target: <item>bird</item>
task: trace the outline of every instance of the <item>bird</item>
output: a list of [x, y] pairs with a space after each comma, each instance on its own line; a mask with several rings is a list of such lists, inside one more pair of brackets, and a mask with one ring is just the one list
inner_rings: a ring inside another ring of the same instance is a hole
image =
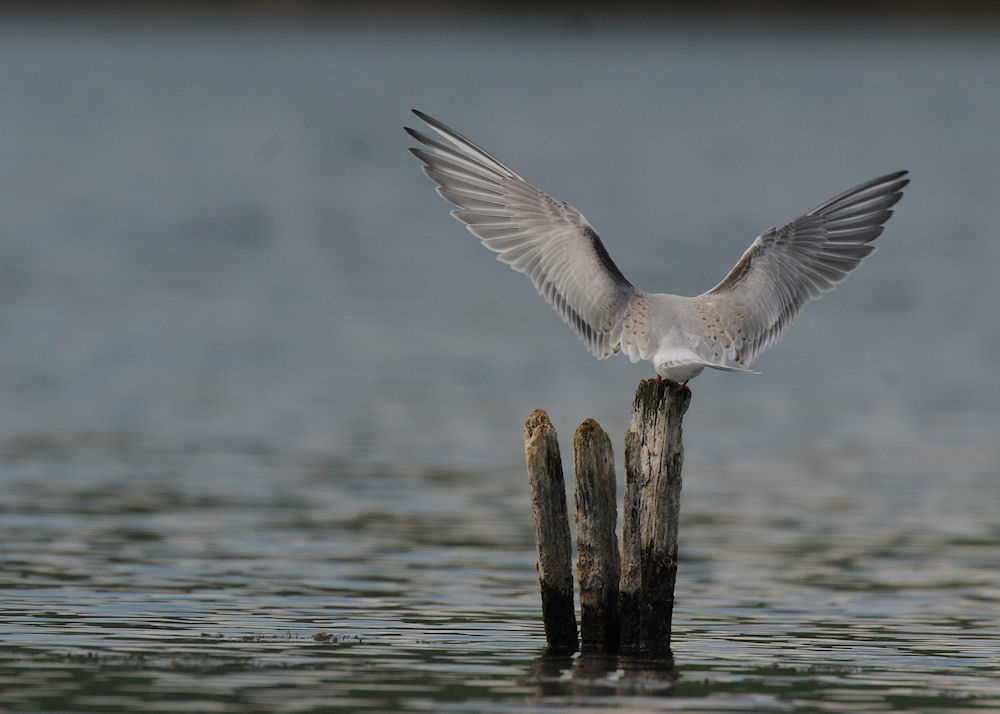
[[731, 372], [747, 372], [763, 351], [776, 342], [806, 304], [839, 284], [876, 249], [871, 243], [881, 234], [908, 181], [906, 170], [887, 174], [844, 191], [781, 227], [771, 227], [756, 238], [729, 273], [709, 291], [693, 297], [647, 292], [631, 284], [614, 262], [594, 228], [577, 209], [546, 194], [476, 144], [434, 118], [414, 108], [413, 113], [434, 132], [434, 136], [406, 126], [405, 131], [422, 146], [409, 149], [423, 164], [424, 174], [437, 184], [437, 193], [458, 208], [451, 213], [501, 261], [527, 277], [596, 358], [603, 359], [620, 352], [634, 362], [649, 361], [658, 377], [685, 387], [706, 368]]

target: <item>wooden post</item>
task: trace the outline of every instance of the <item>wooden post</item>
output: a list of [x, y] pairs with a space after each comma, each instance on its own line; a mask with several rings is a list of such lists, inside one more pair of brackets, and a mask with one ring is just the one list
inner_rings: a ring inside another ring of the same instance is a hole
[[639, 532], [641, 476], [638, 464], [639, 434], [630, 430], [625, 433], [625, 473], [623, 507], [621, 570], [619, 600], [621, 651], [627, 654], [638, 654], [641, 648], [640, 603], [641, 587], [641, 550]]
[[537, 567], [541, 592], [543, 620], [549, 651], [561, 653], [574, 652], [578, 647], [577, 631], [575, 618], [571, 564], [571, 542], [566, 504], [564, 480], [556, 433], [544, 410], [535, 410], [524, 426], [525, 452], [529, 479], [538, 556]]
[[623, 578], [628, 581], [621, 589], [629, 596], [634, 596], [635, 556], [638, 551], [640, 584], [638, 593], [639, 641], [628, 646], [651, 656], [670, 656], [671, 624], [677, 566], [677, 542], [683, 455], [681, 423], [691, 399], [690, 391], [666, 380], [643, 380], [637, 389], [632, 410], [630, 435], [626, 435], [626, 510], [634, 503], [636, 487], [638, 486], [638, 519], [628, 512], [623, 520], [627, 528], [634, 528], [638, 520], [638, 534], [623, 534], [626, 561], [623, 565]]
[[618, 598], [620, 563], [617, 538], [615, 533], [617, 521], [616, 486], [612, 446], [609, 437], [596, 421], [588, 419], [575, 431], [574, 440], [577, 564], [581, 613], [580, 633], [584, 650], [617, 651], [619, 644]]

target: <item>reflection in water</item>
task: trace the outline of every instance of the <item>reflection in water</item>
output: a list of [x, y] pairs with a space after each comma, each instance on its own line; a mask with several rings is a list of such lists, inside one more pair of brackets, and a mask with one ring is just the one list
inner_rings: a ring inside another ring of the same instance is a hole
[[538, 696], [543, 697], [567, 697], [648, 696], [669, 696], [679, 675], [672, 659], [667, 660], [594, 652], [582, 652], [575, 656], [543, 654], [534, 661], [531, 670], [531, 680], [538, 682]]

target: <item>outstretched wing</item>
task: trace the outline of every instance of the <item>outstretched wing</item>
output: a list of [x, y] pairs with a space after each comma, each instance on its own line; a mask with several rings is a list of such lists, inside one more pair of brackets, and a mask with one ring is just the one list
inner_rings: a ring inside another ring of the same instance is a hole
[[692, 299], [704, 330], [709, 354], [724, 353], [726, 358], [746, 368], [765, 349], [776, 341], [806, 303], [834, 287], [876, 249], [870, 243], [882, 233], [884, 224], [892, 215], [892, 207], [902, 196], [901, 190], [909, 183], [904, 170], [869, 181], [831, 199], [781, 228], [772, 228], [758, 237], [723, 281], [706, 293]]
[[406, 131], [424, 146], [409, 150], [423, 162], [426, 175], [438, 184], [438, 193], [459, 208], [451, 212], [488, 248], [498, 253], [497, 258], [530, 278], [538, 291], [571, 327], [596, 357], [603, 358], [615, 352], [621, 336], [621, 316], [629, 301], [641, 294], [622, 274], [611, 259], [593, 228], [577, 210], [568, 204], [557, 201], [533, 186], [478, 146], [433, 118], [414, 110], [444, 141], [407, 127]]

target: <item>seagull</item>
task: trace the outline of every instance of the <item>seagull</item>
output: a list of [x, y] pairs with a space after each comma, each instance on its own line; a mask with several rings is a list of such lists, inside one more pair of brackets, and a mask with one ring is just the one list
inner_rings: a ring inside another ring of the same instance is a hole
[[805, 305], [843, 280], [876, 248], [870, 243], [879, 236], [909, 181], [902, 170], [868, 181], [836, 196], [781, 227], [766, 230], [756, 238], [727, 276], [713, 288], [695, 297], [646, 292], [633, 285], [616, 266], [593, 227], [576, 208], [547, 195], [470, 140], [433, 118], [415, 109], [414, 113], [436, 133], [435, 137], [405, 126], [406, 132], [423, 146], [409, 149], [424, 165], [423, 172], [437, 184], [437, 193], [458, 208], [451, 212], [501, 261], [530, 278], [535, 287], [599, 360], [621, 351], [634, 363], [649, 360], [658, 376], [684, 386], [706, 368], [745, 373], [760, 354], [777, 341]]

